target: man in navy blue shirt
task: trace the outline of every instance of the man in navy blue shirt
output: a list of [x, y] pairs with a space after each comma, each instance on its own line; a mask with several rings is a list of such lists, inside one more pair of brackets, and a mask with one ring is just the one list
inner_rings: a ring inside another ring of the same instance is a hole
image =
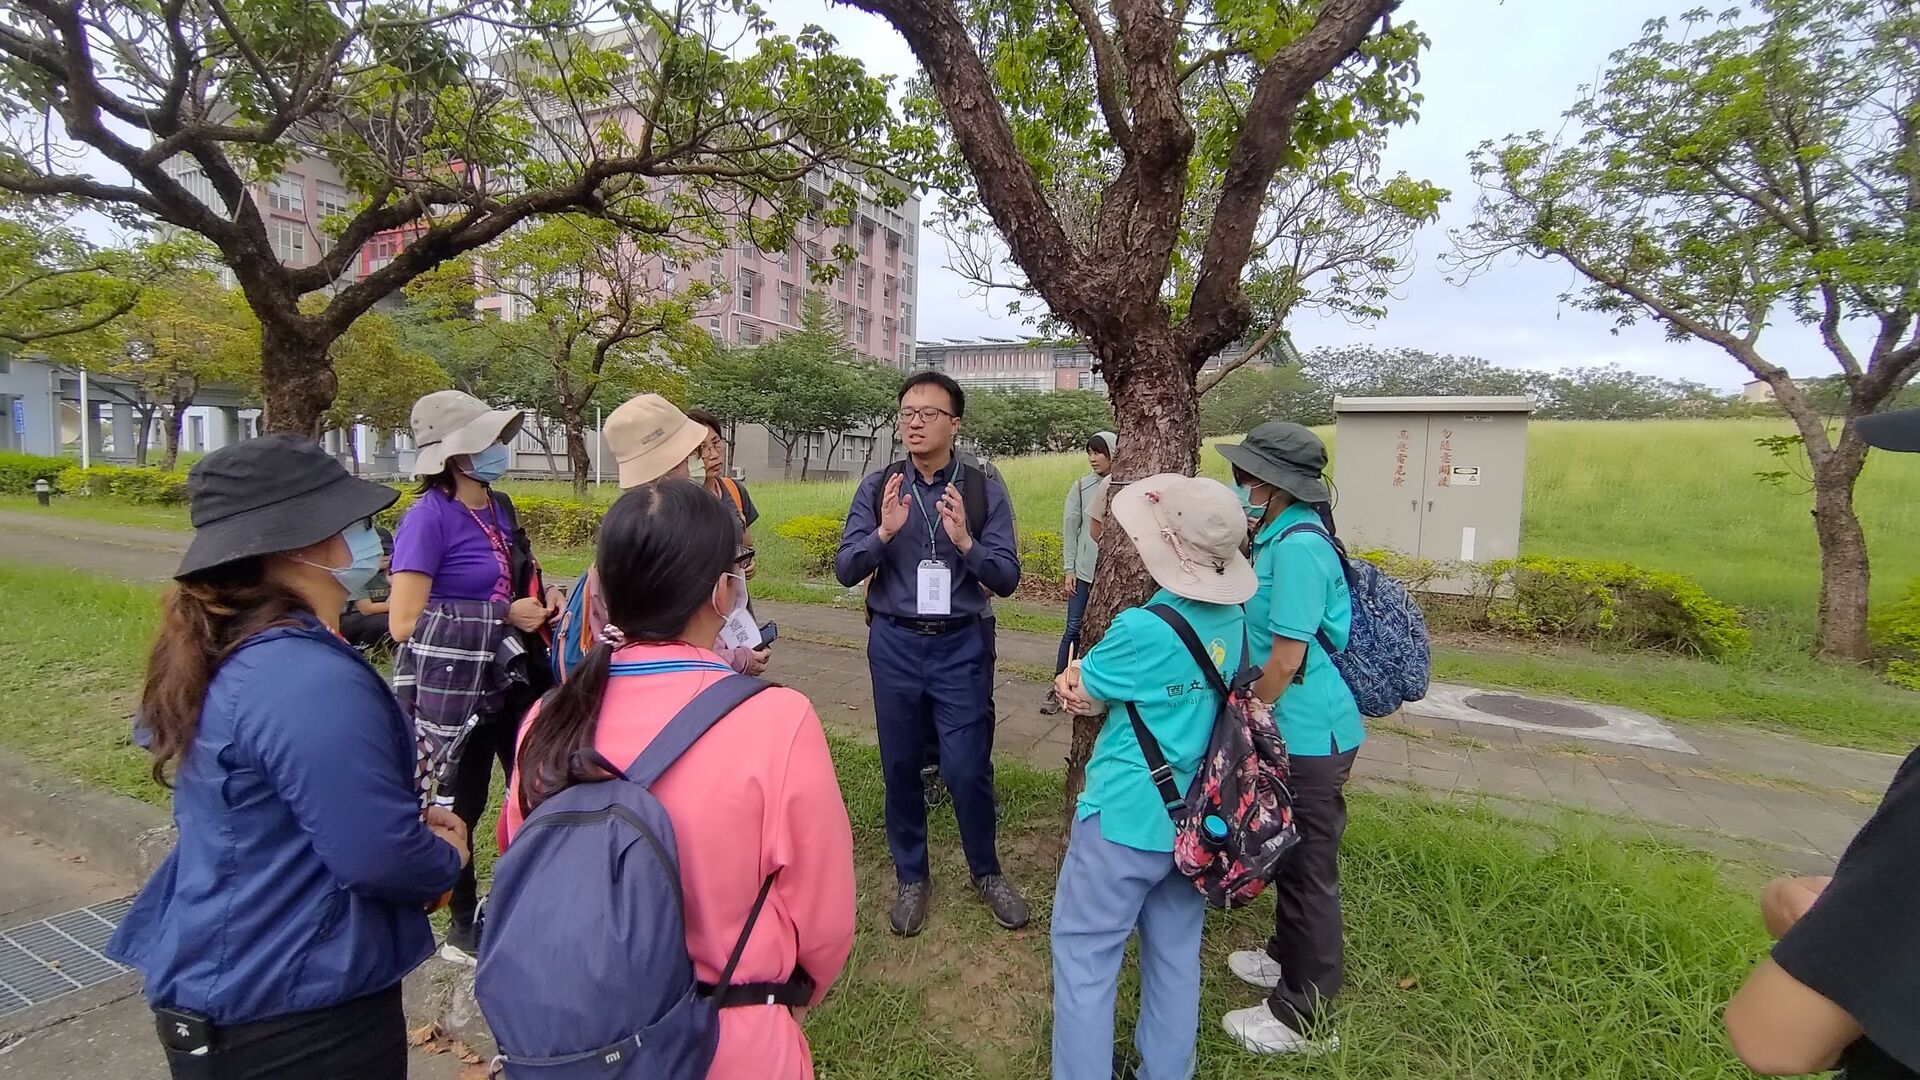
[[[926, 831], [927, 807], [921, 776], [929, 729], [936, 735], [940, 768], [949, 789], [973, 885], [1001, 925], [1013, 930], [1028, 922], [1028, 904], [1000, 870], [996, 849], [990, 708], [984, 694], [988, 659], [980, 622], [988, 604], [984, 589], [1005, 597], [1016, 591], [1020, 575], [1009, 500], [1003, 485], [986, 476], [969, 481], [953, 447], [964, 413], [964, 392], [943, 373], [923, 372], [905, 380], [899, 395], [899, 429], [909, 457], [905, 468], [891, 467], [867, 475], [853, 498], [835, 565], [837, 579], [849, 587], [871, 576], [866, 598], [871, 618], [868, 652], [886, 796], [886, 828], [898, 884], [890, 919], [893, 932], [911, 937], [923, 928], [930, 900]], [[985, 513], [976, 536], [967, 516], [963, 487], [984, 480]]]

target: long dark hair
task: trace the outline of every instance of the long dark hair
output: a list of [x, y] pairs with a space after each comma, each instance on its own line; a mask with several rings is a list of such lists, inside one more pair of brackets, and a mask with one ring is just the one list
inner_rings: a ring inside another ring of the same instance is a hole
[[161, 621], [151, 650], [140, 707], [141, 724], [151, 733], [152, 774], [156, 782], [170, 786], [166, 766], [182, 756], [192, 743], [209, 685], [218, 668], [238, 646], [257, 633], [276, 626], [297, 624], [300, 613], [312, 614], [310, 605], [292, 590], [267, 578], [265, 557], [255, 557], [216, 567], [175, 584], [163, 598]]
[[[739, 520], [730, 508], [691, 480], [670, 477], [637, 487], [621, 496], [603, 518], [596, 550], [597, 585], [612, 624], [631, 642], [675, 641], [702, 606], [711, 602], [715, 581], [733, 566], [740, 540]], [[544, 800], [572, 785], [605, 778], [603, 769], [581, 752], [592, 749], [614, 649], [599, 639], [600, 627], [593, 627], [597, 640], [572, 673], [545, 701], [520, 747], [516, 764], [521, 813], [528, 814]]]

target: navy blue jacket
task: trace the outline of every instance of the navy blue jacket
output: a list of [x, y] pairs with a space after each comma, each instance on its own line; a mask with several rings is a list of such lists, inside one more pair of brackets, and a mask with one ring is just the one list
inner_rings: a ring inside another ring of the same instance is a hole
[[957, 617], [981, 614], [988, 602], [979, 585], [1002, 597], [1012, 595], [1019, 583], [1021, 570], [1015, 544], [1010, 503], [1004, 487], [989, 475], [986, 481], [986, 518], [966, 557], [957, 552], [940, 520], [938, 503], [950, 484], [959, 482], [964, 465], [957, 457], [928, 485], [910, 463], [904, 474], [912, 487], [907, 522], [890, 542], [881, 541], [874, 509], [886, 470], [872, 472], [863, 479], [850, 506], [835, 564], [837, 580], [850, 587], [873, 574], [867, 597], [868, 606], [880, 614], [911, 619], [917, 617], [918, 565], [931, 555], [950, 568], [951, 615]]
[[432, 952], [433, 939], [424, 906], [451, 888], [460, 868], [457, 853], [423, 826], [414, 778], [416, 755], [412, 731], [380, 675], [347, 644], [310, 617], [302, 626], [270, 629], [244, 642], [213, 675], [191, 746], [179, 761], [173, 798], [178, 844], [141, 892], [106, 951], [142, 973], [151, 1003], [203, 1013], [219, 1025], [245, 1023], [338, 1004], [392, 987]]

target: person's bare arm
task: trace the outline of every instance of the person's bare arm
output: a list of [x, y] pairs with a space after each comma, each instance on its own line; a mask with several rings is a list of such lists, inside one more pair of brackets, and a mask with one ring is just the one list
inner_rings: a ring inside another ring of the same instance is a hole
[[1832, 881], [1832, 877], [1787, 877], [1773, 880], [1766, 886], [1761, 899], [1761, 911], [1769, 934], [1776, 940], [1782, 937], [1808, 910]]
[[1727, 1007], [1724, 1020], [1728, 1036], [1738, 1056], [1752, 1070], [1763, 1075], [1799, 1075], [1832, 1069], [1843, 1051], [1862, 1036], [1862, 1029], [1848, 1013], [1814, 990], [1801, 983], [1771, 959], [1766, 959], [1753, 971]]
[[370, 617], [389, 613], [390, 602], [382, 600], [378, 601], [364, 598], [355, 602], [355, 609], [359, 614]]
[[396, 643], [409, 640], [414, 629], [427, 604], [432, 580], [429, 575], [416, 572], [400, 572], [392, 575], [390, 599], [388, 603], [389, 633]]
[[1305, 663], [1307, 642], [1275, 635], [1273, 639], [1273, 649], [1254, 687], [1254, 694], [1261, 700], [1270, 703], [1276, 703]]

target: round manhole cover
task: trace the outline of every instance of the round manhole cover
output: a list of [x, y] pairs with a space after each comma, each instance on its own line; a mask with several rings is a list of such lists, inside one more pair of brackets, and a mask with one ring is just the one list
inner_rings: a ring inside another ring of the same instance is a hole
[[1604, 727], [1607, 721], [1593, 713], [1575, 706], [1512, 695], [1496, 694], [1475, 694], [1465, 698], [1465, 705], [1482, 712], [1520, 722], [1560, 728], [1581, 729]]

